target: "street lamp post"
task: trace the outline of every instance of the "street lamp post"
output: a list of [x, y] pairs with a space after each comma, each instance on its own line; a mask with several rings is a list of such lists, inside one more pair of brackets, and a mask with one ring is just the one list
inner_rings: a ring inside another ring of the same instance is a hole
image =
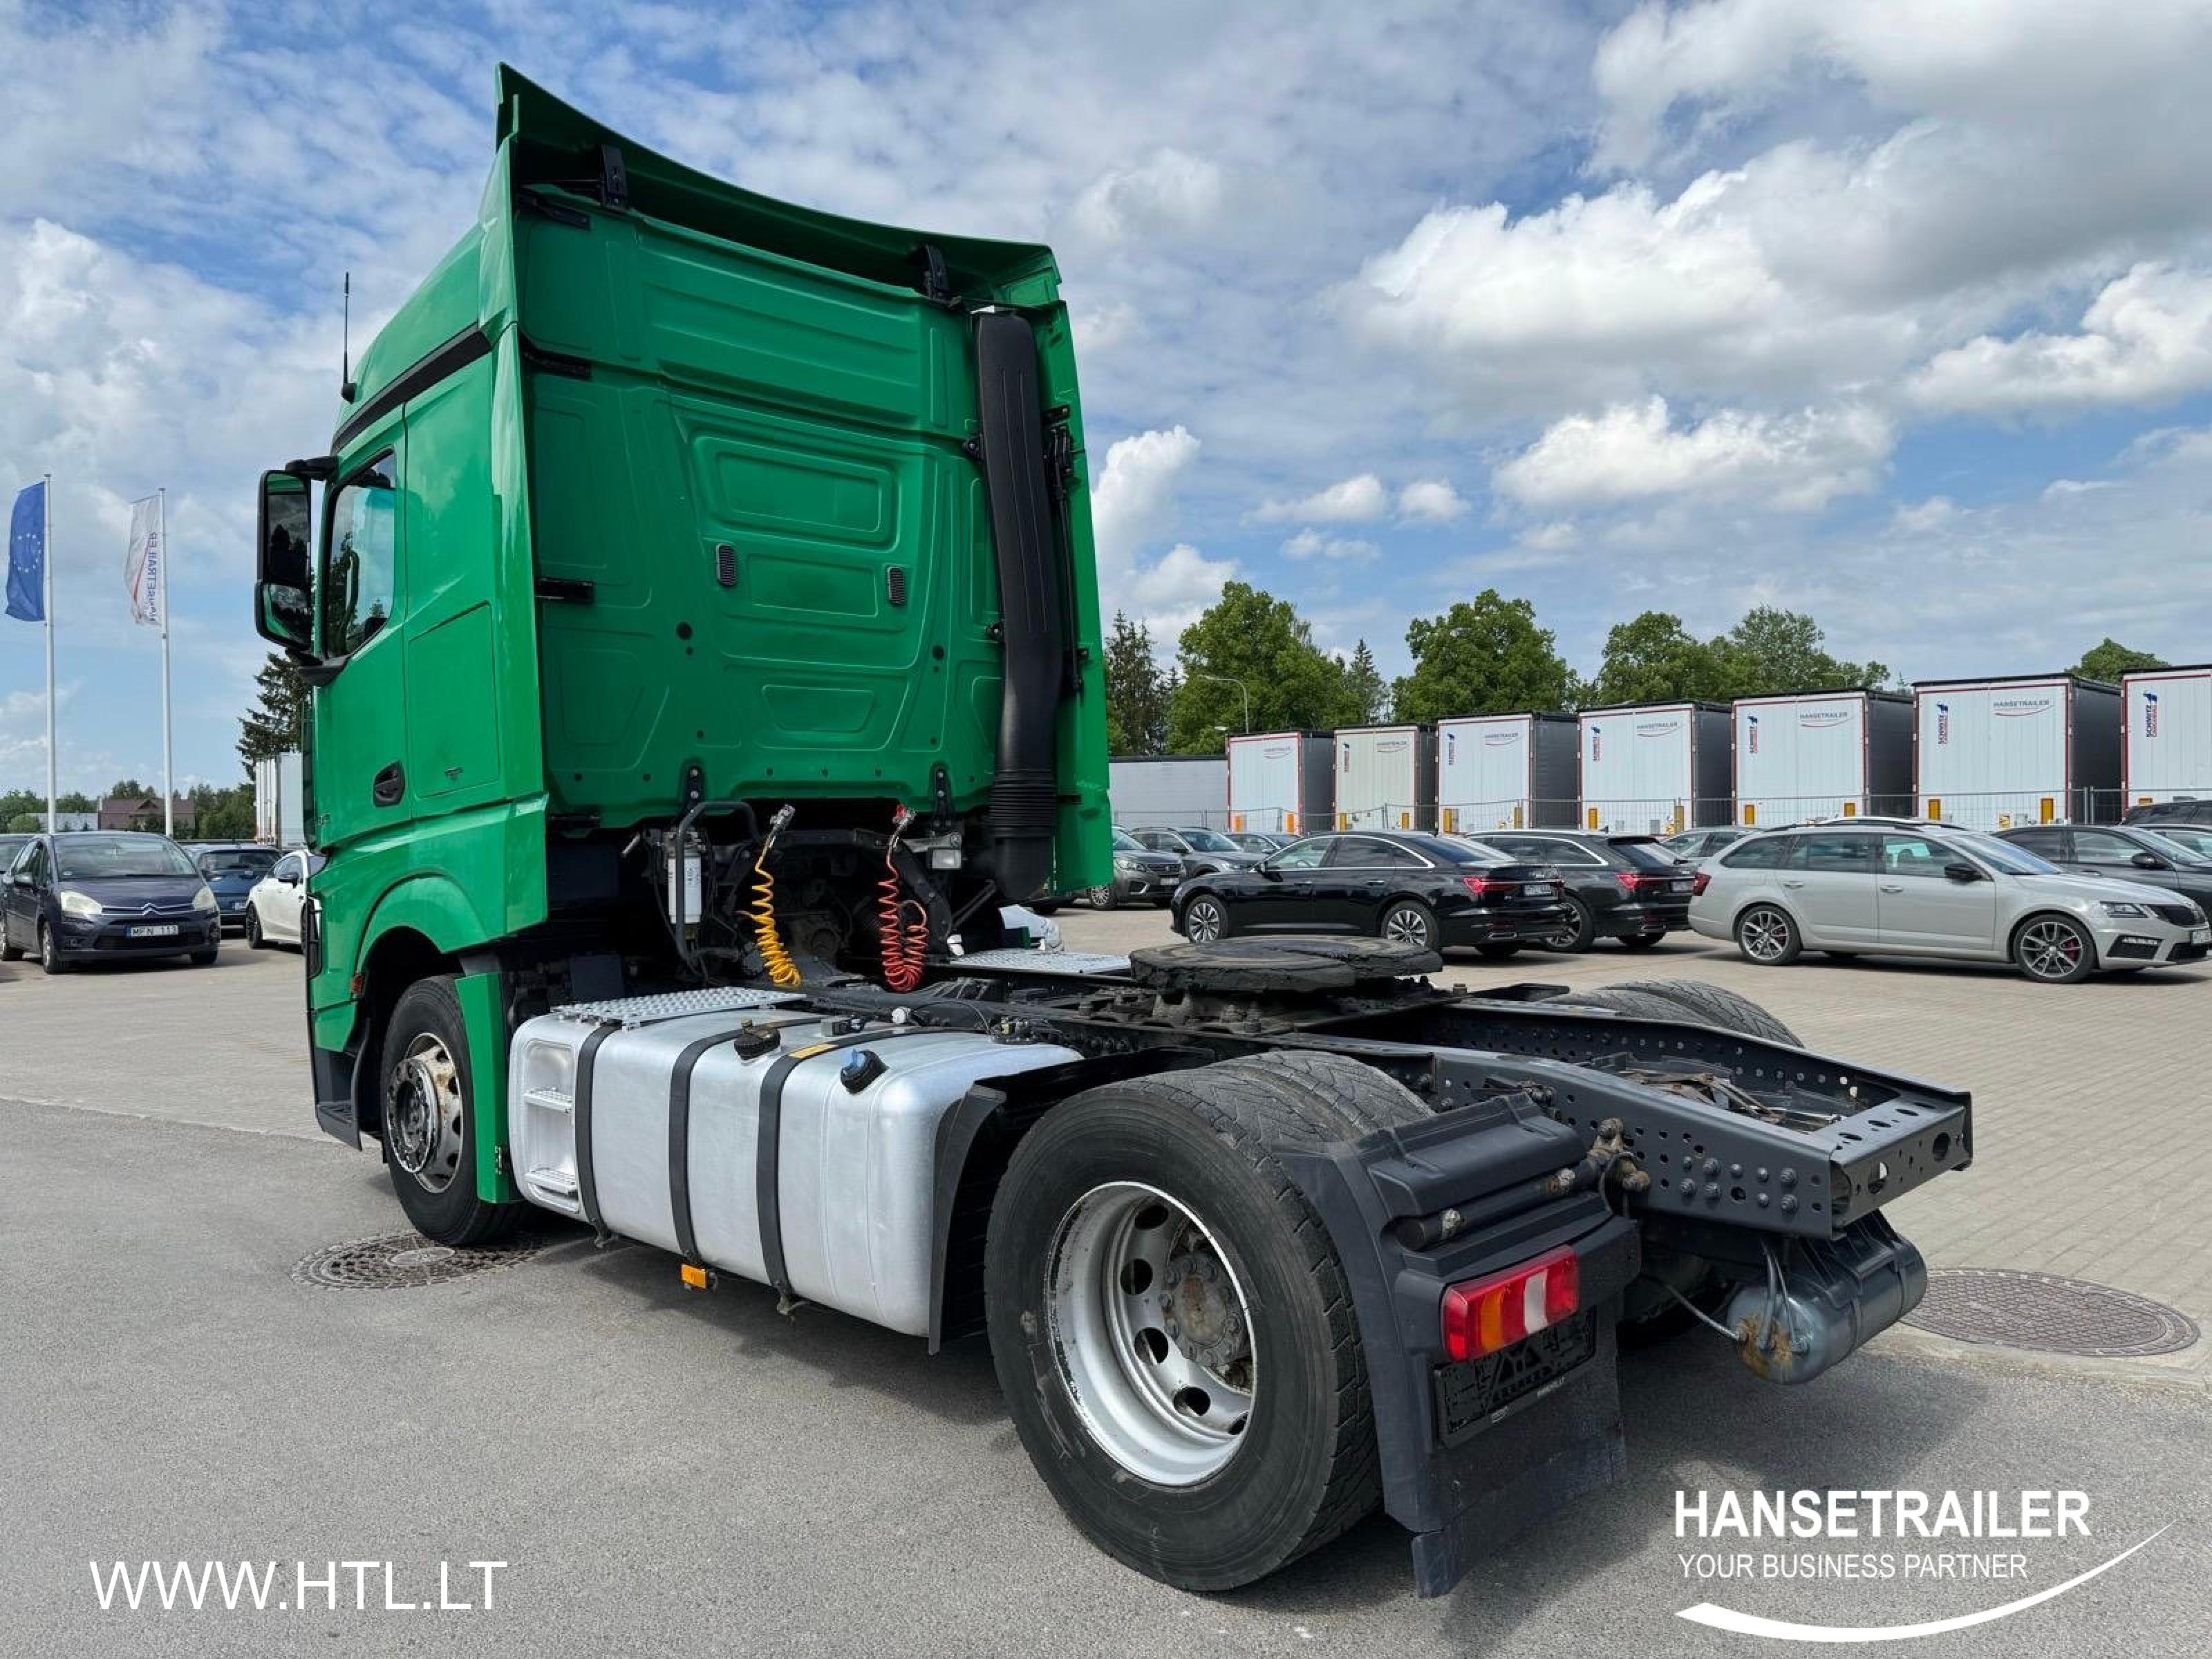
[[1249, 690], [1243, 681], [1231, 677], [1209, 672], [1194, 672], [1187, 677], [1190, 678], [1211, 680], [1231, 684], [1238, 690], [1243, 702], [1243, 730], [1245, 734], [1249, 735], [1251, 726]]

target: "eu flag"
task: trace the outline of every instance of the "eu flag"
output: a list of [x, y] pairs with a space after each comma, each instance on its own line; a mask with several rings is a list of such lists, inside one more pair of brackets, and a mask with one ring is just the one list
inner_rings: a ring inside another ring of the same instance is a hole
[[16, 497], [12, 513], [5, 611], [9, 616], [33, 623], [46, 619], [43, 594], [46, 555], [46, 482], [26, 486]]

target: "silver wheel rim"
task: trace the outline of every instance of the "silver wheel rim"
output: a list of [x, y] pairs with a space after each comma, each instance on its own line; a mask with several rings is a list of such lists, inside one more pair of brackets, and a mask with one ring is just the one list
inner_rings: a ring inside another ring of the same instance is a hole
[[462, 1146], [463, 1100], [457, 1066], [442, 1041], [434, 1033], [422, 1032], [415, 1038], [392, 1072], [385, 1110], [385, 1127], [392, 1161], [428, 1194], [443, 1193], [459, 1171]]
[[58, 951], [52, 928], [42, 925], [40, 933], [40, 952], [42, 967], [52, 968], [58, 963]]
[[1256, 1358], [1249, 1304], [1227, 1258], [1203, 1223], [1170, 1195], [1139, 1182], [1114, 1182], [1094, 1188], [1067, 1210], [1056, 1230], [1047, 1267], [1047, 1310], [1054, 1358], [1077, 1412], [1093, 1441], [1133, 1475], [1163, 1486], [1190, 1486], [1218, 1474], [1238, 1451], [1256, 1390]]
[[1187, 936], [1194, 942], [1208, 943], [1215, 941], [1219, 936], [1221, 926], [1221, 914], [1212, 901], [1200, 900], [1190, 906], [1186, 916]]
[[1740, 940], [1746, 954], [1756, 961], [1771, 963], [1779, 960], [1788, 949], [1791, 938], [1789, 922], [1779, 912], [1761, 908], [1745, 917], [1741, 927]]
[[2051, 919], [2033, 923], [2022, 933], [2021, 946], [2023, 963], [2029, 973], [2041, 979], [2063, 978], [2074, 971], [2082, 959], [2082, 943], [2077, 932], [2067, 924]]
[[1384, 936], [1391, 941], [1426, 948], [1430, 942], [1427, 920], [1419, 912], [1408, 907], [1401, 907], [1389, 913], [1384, 921]]
[[1114, 890], [1109, 886], [1098, 886], [1090, 890], [1089, 896], [1092, 908], [1102, 910], [1111, 908], [1114, 899]]

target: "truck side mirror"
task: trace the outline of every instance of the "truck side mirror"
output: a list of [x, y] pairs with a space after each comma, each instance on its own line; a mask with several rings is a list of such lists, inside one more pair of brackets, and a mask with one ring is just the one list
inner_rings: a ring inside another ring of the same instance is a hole
[[297, 655], [312, 655], [313, 637], [311, 566], [312, 516], [308, 481], [295, 472], [281, 471], [263, 473], [260, 484], [254, 606], [254, 627], [261, 636]]

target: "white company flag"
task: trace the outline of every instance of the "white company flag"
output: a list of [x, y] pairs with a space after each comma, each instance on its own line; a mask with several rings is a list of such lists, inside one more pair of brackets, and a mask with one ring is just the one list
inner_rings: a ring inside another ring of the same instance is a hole
[[139, 623], [159, 624], [162, 588], [161, 565], [167, 552], [162, 544], [159, 496], [150, 495], [133, 503], [125, 571], [133, 618]]

